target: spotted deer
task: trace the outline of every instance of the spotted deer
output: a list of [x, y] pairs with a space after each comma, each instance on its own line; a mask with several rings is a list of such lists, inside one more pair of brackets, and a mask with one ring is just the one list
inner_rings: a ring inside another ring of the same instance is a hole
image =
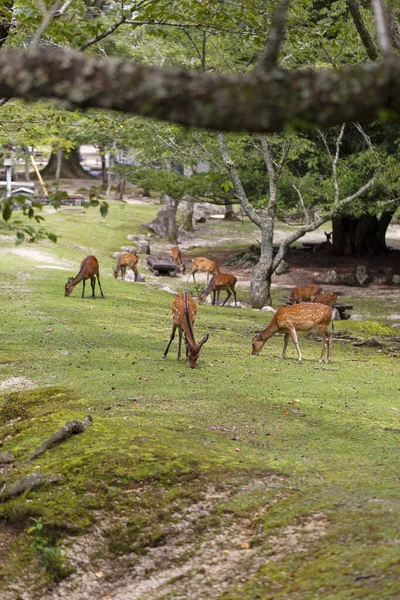
[[114, 278], [117, 279], [120, 271], [121, 271], [121, 279], [123, 280], [125, 279], [126, 271], [127, 267], [131, 268], [134, 273], [135, 281], [136, 281], [140, 278], [137, 267], [138, 262], [138, 258], [136, 255], [129, 253], [123, 253], [118, 259], [117, 265], [113, 272]]
[[92, 297], [95, 297], [95, 290], [96, 276], [101, 294], [104, 299], [104, 295], [101, 286], [99, 272], [99, 264], [95, 256], [89, 255], [82, 262], [80, 266], [80, 270], [76, 277], [69, 277], [65, 287], [65, 296], [69, 296], [77, 284], [81, 281], [83, 281], [83, 289], [81, 298], [84, 298], [85, 284], [87, 279], [91, 279]]
[[314, 303], [302, 303], [294, 305], [282, 307], [277, 310], [271, 321], [265, 330], [256, 334], [252, 340], [252, 355], [258, 355], [267, 340], [277, 333], [284, 333], [284, 345], [282, 359], [286, 358], [286, 353], [289, 337], [291, 337], [296, 347], [299, 362], [303, 362], [298, 342], [297, 331], [306, 332], [314, 332], [322, 336], [323, 340], [323, 347], [319, 362], [322, 362], [326, 347], [327, 347], [327, 362], [331, 361], [331, 348], [332, 342], [331, 335], [328, 328], [334, 317], [334, 309], [326, 305]]
[[314, 298], [313, 302], [316, 303], [324, 304], [333, 308], [335, 306], [337, 299], [337, 294], [336, 294], [332, 292], [326, 292], [319, 294]]
[[237, 281], [236, 277], [230, 274], [222, 273], [218, 274], [213, 276], [211, 280], [206, 289], [200, 294], [199, 299], [200, 304], [204, 303], [208, 295], [212, 292], [213, 296], [212, 304], [214, 305], [217, 295], [217, 304], [219, 304], [220, 291], [227, 291], [227, 296], [222, 305], [223, 307], [232, 294], [234, 295], [235, 305], [236, 307], [237, 299], [236, 295], [235, 286]]
[[163, 359], [167, 358], [168, 351], [178, 329], [179, 336], [178, 361], [181, 357], [181, 348], [182, 336], [184, 333], [184, 338], [186, 346], [186, 353], [191, 368], [194, 368], [202, 347], [209, 337], [208, 333], [198, 344], [195, 340], [193, 327], [196, 317], [197, 307], [192, 295], [187, 292], [179, 292], [175, 298], [172, 305], [172, 311], [173, 325], [170, 340], [163, 355]]
[[322, 288], [320, 286], [311, 284], [311, 285], [302, 286], [298, 286], [292, 289], [289, 295], [289, 303], [294, 304], [301, 302], [313, 302], [315, 297], [323, 292]]
[[188, 277], [187, 282], [192, 274], [195, 283], [195, 275], [198, 271], [207, 272], [207, 286], [209, 279], [209, 275], [215, 275], [220, 273], [218, 265], [215, 262], [203, 257], [198, 257], [193, 260], [192, 270]]
[[180, 249], [176, 246], [175, 246], [171, 248], [171, 252], [173, 260], [175, 263], [177, 267], [180, 272], [185, 273], [186, 268], [182, 260], [182, 254]]

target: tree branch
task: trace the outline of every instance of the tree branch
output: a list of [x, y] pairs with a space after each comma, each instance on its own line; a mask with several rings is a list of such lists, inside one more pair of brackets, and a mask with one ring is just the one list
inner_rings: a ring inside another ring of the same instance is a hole
[[79, 47], [78, 50], [82, 51], [100, 41], [106, 37], [110, 35], [119, 27], [126, 22], [126, 18], [127, 17], [123, 16], [106, 30], [100, 33], [90, 40]]
[[366, 50], [368, 56], [370, 60], [375, 61], [379, 58], [379, 54], [376, 48], [373, 40], [366, 26], [362, 16], [359, 5], [357, 0], [346, 0], [349, 10], [358, 33], [361, 39]]
[[391, 42], [386, 23], [384, 11], [382, 5], [381, 0], [371, 0], [371, 3], [374, 15], [375, 25], [379, 47], [383, 56], [388, 56], [391, 52]]
[[180, 69], [150, 67], [115, 58], [105, 60], [57, 48], [38, 48], [33, 51], [2, 51], [0, 55], [0, 96], [22, 98], [29, 100], [54, 97], [65, 101], [70, 108], [105, 108], [170, 121], [184, 125], [229, 131], [270, 132], [281, 131], [288, 122], [327, 127], [347, 121], [370, 120], [379, 117], [383, 109], [400, 113], [400, 58], [394, 55], [382, 61], [341, 70], [325, 70], [287, 71], [276, 69], [268, 73], [230, 76], [222, 74], [218, 76]]
[[38, 29], [35, 33], [30, 44], [31, 48], [35, 48], [40, 42], [41, 38], [55, 16], [58, 11], [61, 4], [62, 0], [57, 0], [52, 7], [48, 11], [46, 6], [42, 0], [36, 0], [36, 2], [43, 15], [43, 19], [41, 24]]
[[250, 203], [241, 182], [235, 166], [232, 160], [226, 143], [226, 139], [223, 133], [218, 133], [218, 140], [223, 160], [228, 170], [235, 189], [235, 192], [240, 201], [242, 207], [246, 214], [257, 226], [261, 227], [262, 220]]
[[266, 49], [264, 55], [255, 69], [259, 70], [268, 71], [276, 66], [279, 52], [285, 33], [286, 16], [290, 0], [278, 0], [278, 3], [275, 12], [271, 29], [270, 28]]
[[371, 179], [355, 193], [347, 197], [342, 200], [328, 212], [314, 220], [311, 224], [305, 225], [289, 235], [287, 237], [281, 244], [273, 262], [273, 271], [276, 269], [284, 257], [290, 245], [307, 233], [316, 229], [326, 222], [332, 220], [344, 206], [345, 206], [361, 196], [369, 189], [373, 186], [381, 172], [380, 168]]

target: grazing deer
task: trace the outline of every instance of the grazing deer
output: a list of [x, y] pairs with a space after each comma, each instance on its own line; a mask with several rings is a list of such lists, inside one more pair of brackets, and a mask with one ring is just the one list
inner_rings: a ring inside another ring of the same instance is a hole
[[331, 292], [323, 292], [325, 293], [318, 294], [313, 300], [314, 303], [317, 303], [324, 304], [333, 308], [334, 308], [335, 305], [337, 300], [337, 296], [335, 293]]
[[299, 363], [302, 359], [296, 331], [308, 332], [312, 331], [321, 335], [323, 339], [323, 346], [321, 356], [318, 362], [322, 362], [326, 346], [327, 348], [327, 362], [331, 361], [331, 337], [328, 328], [334, 317], [334, 311], [331, 307], [321, 304], [305, 303], [283, 307], [278, 310], [265, 330], [255, 335], [252, 340], [252, 355], [258, 355], [267, 340], [275, 334], [279, 332], [284, 332], [284, 346], [282, 356], [283, 360], [286, 356], [286, 351], [290, 335], [291, 336], [297, 350]]
[[197, 359], [203, 345], [208, 339], [208, 334], [197, 344], [194, 337], [193, 325], [196, 317], [197, 307], [191, 295], [186, 292], [180, 292], [176, 296], [172, 305], [172, 313], [173, 323], [171, 337], [163, 356], [163, 360], [166, 358], [169, 348], [175, 336], [176, 330], [178, 327], [179, 336], [178, 361], [181, 357], [181, 345], [183, 332], [185, 335], [186, 353], [191, 368], [195, 367]]
[[325, 252], [327, 253], [332, 251], [332, 244], [331, 239], [333, 232], [330, 233], [324, 232], [327, 239], [323, 242], [316, 244], [313, 249], [313, 252]]
[[220, 273], [218, 265], [215, 262], [203, 257], [198, 257], [193, 260], [192, 270], [188, 277], [187, 282], [192, 274], [195, 283], [195, 275], [198, 271], [207, 272], [207, 286], [209, 279], [209, 275], [215, 275]]
[[321, 294], [323, 290], [320, 286], [316, 285], [309, 285], [305, 286], [298, 286], [292, 289], [289, 295], [289, 303], [294, 304], [301, 302], [312, 302], [317, 295]]
[[182, 260], [182, 254], [180, 249], [176, 246], [175, 246], [171, 248], [171, 253], [174, 261], [177, 267], [180, 272], [185, 273], [186, 268]]
[[214, 305], [216, 297], [217, 295], [217, 304], [219, 304], [220, 291], [227, 291], [227, 296], [225, 300], [222, 305], [223, 307], [233, 293], [235, 301], [235, 307], [237, 301], [235, 287], [237, 281], [236, 277], [230, 274], [219, 273], [219, 274], [213, 276], [205, 291], [202, 292], [199, 297], [199, 301], [201, 304], [206, 301], [206, 297], [212, 292], [213, 296], [212, 304]]
[[67, 283], [65, 286], [65, 296], [69, 296], [76, 285], [81, 281], [83, 281], [83, 289], [81, 298], [84, 298], [85, 282], [87, 279], [91, 279], [92, 297], [95, 297], [95, 291], [96, 275], [101, 294], [104, 299], [104, 295], [101, 286], [99, 272], [99, 264], [95, 256], [89, 255], [82, 262], [80, 266], [80, 270], [76, 277], [69, 277]]
[[138, 258], [136, 255], [129, 253], [123, 253], [119, 258], [116, 267], [113, 272], [114, 278], [117, 279], [118, 277], [119, 271], [121, 271], [121, 279], [124, 281], [127, 267], [130, 267], [134, 273], [135, 277], [135, 282], [140, 278], [137, 267], [138, 262]]

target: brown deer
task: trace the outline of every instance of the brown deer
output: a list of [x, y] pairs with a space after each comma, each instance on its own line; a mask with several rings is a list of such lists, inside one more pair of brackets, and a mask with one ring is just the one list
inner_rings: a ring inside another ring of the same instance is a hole
[[290, 306], [281, 307], [275, 314], [270, 323], [265, 330], [255, 335], [252, 340], [252, 355], [258, 355], [267, 340], [277, 333], [284, 332], [284, 346], [282, 356], [283, 360], [286, 356], [286, 351], [290, 335], [296, 347], [299, 362], [303, 362], [298, 342], [297, 331], [308, 332], [312, 331], [322, 336], [323, 340], [323, 346], [321, 355], [319, 362], [323, 361], [325, 349], [327, 346], [327, 362], [331, 361], [331, 337], [328, 328], [334, 317], [334, 309], [326, 305], [313, 303], [303, 303]]
[[121, 279], [123, 280], [125, 279], [126, 271], [127, 267], [130, 267], [134, 273], [135, 277], [135, 283], [139, 279], [139, 275], [137, 267], [138, 262], [138, 258], [136, 255], [129, 253], [123, 253], [119, 258], [116, 267], [113, 272], [114, 278], [117, 279], [118, 277], [119, 271], [121, 271]]
[[337, 296], [335, 293], [331, 292], [326, 292], [319, 294], [314, 298], [313, 302], [316, 303], [324, 304], [333, 308], [335, 305], [337, 300]]
[[323, 252], [328, 253], [332, 251], [333, 246], [331, 240], [333, 233], [334, 232], [328, 233], [324, 231], [324, 233], [327, 239], [323, 242], [316, 244], [313, 249], [313, 252]]
[[171, 344], [175, 336], [177, 327], [179, 334], [178, 361], [181, 357], [181, 345], [183, 332], [185, 335], [186, 353], [191, 368], [195, 367], [197, 359], [203, 345], [208, 339], [208, 334], [197, 344], [194, 337], [193, 325], [196, 317], [197, 307], [193, 297], [187, 292], [179, 292], [175, 298], [172, 305], [172, 313], [173, 323], [171, 337], [163, 356], [163, 359], [165, 359]]
[[313, 302], [315, 297], [323, 292], [322, 288], [319, 285], [310, 285], [302, 286], [298, 286], [292, 289], [289, 295], [289, 303], [294, 304], [301, 302]]
[[171, 253], [174, 261], [177, 267], [180, 272], [185, 273], [186, 268], [182, 260], [182, 254], [180, 249], [176, 246], [175, 246], [171, 248]]
[[219, 304], [220, 291], [227, 291], [227, 296], [225, 300], [222, 305], [223, 307], [232, 294], [234, 295], [235, 305], [236, 306], [237, 299], [236, 295], [235, 286], [237, 281], [236, 277], [230, 274], [219, 273], [219, 274], [213, 276], [211, 280], [206, 289], [200, 294], [199, 299], [200, 304], [204, 303], [207, 297], [212, 291], [213, 295], [212, 303], [214, 306], [216, 297], [217, 295], [217, 304]]
[[209, 275], [215, 275], [220, 273], [218, 265], [215, 262], [203, 257], [198, 257], [193, 260], [192, 270], [188, 277], [187, 282], [192, 274], [195, 283], [195, 275], [198, 271], [207, 272], [207, 286], [209, 279]]
[[84, 298], [85, 282], [87, 279], [91, 279], [92, 297], [95, 297], [95, 291], [96, 275], [102, 298], [104, 297], [101, 286], [99, 272], [99, 264], [95, 256], [89, 255], [82, 262], [80, 266], [80, 270], [76, 277], [69, 277], [65, 287], [65, 296], [69, 296], [76, 285], [81, 281], [83, 281], [83, 289], [81, 298]]

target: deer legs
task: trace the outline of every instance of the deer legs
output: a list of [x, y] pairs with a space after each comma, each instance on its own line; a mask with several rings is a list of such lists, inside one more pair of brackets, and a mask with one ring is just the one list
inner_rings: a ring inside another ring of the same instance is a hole
[[323, 338], [323, 346], [321, 356], [319, 360], [319, 362], [323, 362], [324, 352], [325, 354], [325, 349], [327, 346], [327, 358], [326, 362], [329, 363], [331, 360], [331, 352], [332, 340], [331, 336], [327, 331], [325, 332], [322, 331], [320, 332]]
[[179, 327], [175, 324], [173, 324], [172, 331], [171, 335], [170, 340], [165, 351], [164, 350], [163, 359], [165, 359], [167, 355], [171, 344], [175, 336], [177, 327]]
[[[99, 272], [97, 275], [97, 279], [101, 294], [102, 298], [104, 298], [104, 296], [101, 285], [100, 281]], [[93, 291], [93, 296], [94, 294], [94, 289]]]

